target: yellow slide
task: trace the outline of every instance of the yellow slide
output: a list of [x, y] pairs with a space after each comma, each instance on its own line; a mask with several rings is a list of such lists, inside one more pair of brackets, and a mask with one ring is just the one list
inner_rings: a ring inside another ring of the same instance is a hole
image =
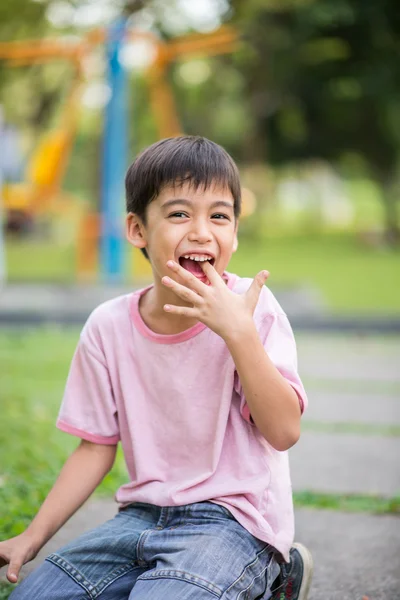
[[55, 130], [46, 134], [40, 142], [27, 167], [26, 172], [25, 182], [19, 183], [6, 184], [3, 189], [3, 199], [6, 210], [18, 210], [32, 214], [41, 212], [48, 209], [52, 201], [60, 180], [62, 176], [71, 144], [71, 133], [64, 130]]

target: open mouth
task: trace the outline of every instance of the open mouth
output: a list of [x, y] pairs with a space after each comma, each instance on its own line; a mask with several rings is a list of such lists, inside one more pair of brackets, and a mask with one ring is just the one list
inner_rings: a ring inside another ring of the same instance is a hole
[[214, 265], [215, 259], [209, 255], [195, 255], [190, 254], [179, 257], [179, 263], [183, 268], [191, 273], [198, 278], [206, 279], [206, 276], [201, 265], [205, 262], [210, 262], [211, 265]]

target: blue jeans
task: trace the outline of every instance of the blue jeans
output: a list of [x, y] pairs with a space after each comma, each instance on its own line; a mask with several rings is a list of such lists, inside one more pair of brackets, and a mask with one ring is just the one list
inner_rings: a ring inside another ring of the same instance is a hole
[[83, 535], [47, 558], [45, 562], [16, 588], [10, 596], [10, 600], [212, 600], [242, 600], [269, 599], [270, 587], [280, 570], [272, 547], [254, 537], [243, 528], [224, 507], [207, 501], [184, 506], [163, 508], [143, 503], [131, 504], [103, 525]]

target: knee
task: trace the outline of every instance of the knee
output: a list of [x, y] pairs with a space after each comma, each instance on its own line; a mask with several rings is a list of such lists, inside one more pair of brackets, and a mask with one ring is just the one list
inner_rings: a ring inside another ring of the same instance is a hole
[[34, 599], [47, 600], [64, 600], [68, 597], [68, 600], [85, 600], [89, 598], [85, 591], [71, 578], [58, 567], [50, 562], [46, 561], [24, 579], [13, 591], [9, 597], [9, 600], [30, 600]]

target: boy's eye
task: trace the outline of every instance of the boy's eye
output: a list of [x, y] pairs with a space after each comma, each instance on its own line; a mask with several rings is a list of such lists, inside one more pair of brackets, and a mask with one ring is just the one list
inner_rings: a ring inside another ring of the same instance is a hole
[[227, 215], [219, 213], [212, 215], [212, 218], [215, 219], [229, 219], [229, 217]]
[[[220, 220], [229, 220], [229, 218], [227, 215], [220, 213], [215, 213], [217, 214], [213, 214], [211, 218], [213, 219]], [[188, 216], [186, 213], [182, 212], [176, 212], [169, 215], [169, 218], [187, 218]]]
[[176, 212], [171, 214], [170, 213], [169, 217], [186, 217], [188, 216], [184, 213], [182, 212]]

